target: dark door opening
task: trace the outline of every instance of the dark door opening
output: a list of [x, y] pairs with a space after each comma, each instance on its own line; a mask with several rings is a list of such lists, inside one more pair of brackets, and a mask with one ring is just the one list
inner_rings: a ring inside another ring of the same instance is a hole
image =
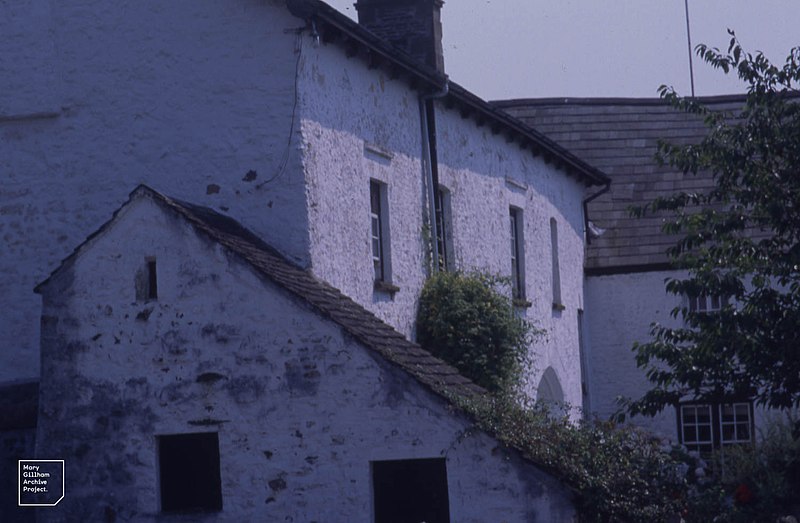
[[219, 446], [217, 433], [194, 433], [188, 434], [161, 436], [158, 439], [161, 503], [161, 512], [190, 511], [220, 511], [222, 507]]

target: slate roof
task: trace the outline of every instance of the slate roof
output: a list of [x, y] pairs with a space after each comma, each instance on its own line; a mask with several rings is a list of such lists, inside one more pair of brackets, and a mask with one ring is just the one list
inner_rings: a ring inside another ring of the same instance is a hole
[[[659, 167], [654, 159], [660, 138], [675, 144], [698, 143], [706, 133], [700, 117], [677, 111], [660, 99], [596, 98], [553, 98], [498, 101], [493, 104], [539, 130], [580, 158], [595, 165], [612, 179], [610, 191], [587, 204], [591, 222], [605, 231], [599, 238], [593, 238], [587, 253], [586, 274], [598, 274], [668, 269], [667, 248], [674, 244], [674, 238], [663, 234], [660, 228], [662, 219], [658, 217], [631, 218], [628, 211], [629, 206], [645, 203], [658, 196], [670, 194], [678, 190], [707, 188], [713, 184], [710, 175], [686, 176], [668, 166]], [[700, 97], [701, 102], [716, 110], [735, 112], [744, 104], [744, 95]]]
[[349, 57], [357, 57], [366, 61], [370, 68], [382, 68], [393, 78], [401, 77], [406, 79], [412, 88], [424, 94], [438, 93], [447, 84], [448, 92], [441, 100], [448, 109], [457, 109], [463, 118], [470, 118], [479, 126], [485, 125], [495, 134], [504, 136], [507, 141], [516, 143], [536, 156], [541, 155], [546, 162], [551, 162], [570, 176], [574, 176], [587, 185], [604, 185], [608, 183], [608, 177], [598, 167], [586, 162], [526, 123], [513, 117], [454, 82], [448, 80], [446, 76], [381, 39], [365, 28], [320, 0], [294, 0], [287, 3], [294, 15], [313, 22], [313, 29], [317, 31], [322, 42], [342, 46]]
[[455, 397], [466, 399], [484, 395], [486, 391], [461, 374], [454, 368], [407, 339], [400, 333], [332, 286], [315, 278], [310, 272], [297, 267], [282, 257], [278, 252], [232, 218], [222, 215], [211, 209], [171, 198], [141, 184], [131, 193], [127, 202], [114, 213], [113, 217], [75, 249], [47, 279], [35, 288], [37, 293], [82, 251], [93, 238], [103, 233], [115, 220], [121, 210], [135, 200], [148, 197], [166, 210], [174, 213], [188, 222], [201, 234], [222, 246], [251, 266], [255, 271], [307, 303], [321, 315], [332, 320], [362, 344], [380, 354], [384, 359], [409, 373], [426, 387], [450, 401]]

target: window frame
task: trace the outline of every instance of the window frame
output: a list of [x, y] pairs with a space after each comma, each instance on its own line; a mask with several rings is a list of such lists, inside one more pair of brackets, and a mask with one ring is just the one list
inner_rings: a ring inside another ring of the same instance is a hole
[[511, 258], [511, 267], [512, 299], [520, 301], [526, 301], [525, 269], [524, 230], [524, 214], [522, 209], [514, 206], [509, 206], [509, 219], [510, 225], [509, 232], [510, 236]]
[[704, 293], [697, 296], [687, 296], [687, 310], [691, 313], [707, 314], [720, 312], [722, 308], [728, 304], [729, 300], [727, 296], [713, 295], [709, 295]]
[[550, 217], [550, 224], [551, 250], [551, 257], [552, 279], [551, 278], [553, 301], [553, 309], [564, 310], [562, 299], [559, 254], [559, 246], [557, 221], [555, 217]]
[[388, 185], [378, 180], [370, 179], [369, 189], [370, 211], [370, 250], [372, 258], [373, 278], [376, 286], [390, 284], [391, 280], [390, 240], [389, 227], [388, 198]]
[[439, 185], [436, 190], [434, 211], [436, 222], [438, 261], [438, 269], [444, 271], [452, 271], [454, 268], [452, 234], [452, 220], [451, 193], [444, 185]]
[[[754, 411], [752, 401], [735, 400], [726, 403], [690, 402], [682, 402], [676, 406], [676, 416], [678, 437], [681, 444], [685, 446], [690, 450], [694, 450], [706, 455], [717, 450], [722, 450], [726, 447], [737, 445], [753, 445], [755, 440]], [[686, 434], [689, 427], [685, 421], [684, 410], [694, 410], [696, 420], [699, 409], [705, 409], [709, 415], [708, 421], [701, 424], [695, 423], [695, 434], [699, 434], [699, 427], [708, 428], [709, 434], [707, 438], [696, 437], [694, 441], [687, 441]], [[725, 437], [725, 426], [734, 426], [734, 438], [730, 439]], [[733, 419], [726, 421], [723, 413], [725, 408], [733, 408]], [[747, 438], [738, 438], [739, 432], [742, 425], [747, 425]], [[743, 420], [738, 417], [742, 411], [736, 407], [745, 407], [747, 420]]]

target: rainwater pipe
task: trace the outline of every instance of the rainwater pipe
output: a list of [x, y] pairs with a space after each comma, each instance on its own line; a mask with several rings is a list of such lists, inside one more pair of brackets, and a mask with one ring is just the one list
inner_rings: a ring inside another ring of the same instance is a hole
[[586, 240], [587, 244], [591, 243], [591, 234], [589, 226], [588, 204], [592, 201], [610, 190], [611, 181], [608, 181], [604, 187], [599, 191], [589, 196], [583, 200], [584, 227]]
[[419, 96], [419, 101], [421, 128], [421, 137], [423, 152], [423, 174], [425, 183], [428, 187], [428, 201], [432, 249], [433, 256], [432, 261], [432, 272], [437, 273], [439, 268], [438, 237], [435, 208], [435, 192], [432, 163], [433, 161], [431, 147], [431, 137], [429, 133], [428, 107], [428, 103], [432, 100], [446, 96], [449, 91], [449, 81], [446, 77], [443, 88], [438, 92]]

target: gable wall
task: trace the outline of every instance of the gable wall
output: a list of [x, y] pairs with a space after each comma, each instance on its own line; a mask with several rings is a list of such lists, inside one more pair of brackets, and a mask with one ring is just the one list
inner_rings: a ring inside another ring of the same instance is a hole
[[[426, 189], [423, 179], [418, 96], [402, 79], [391, 79], [380, 69], [371, 69], [359, 58], [348, 58], [338, 46], [322, 44], [314, 48], [311, 37], [305, 39], [302, 63], [303, 96], [301, 100], [304, 163], [308, 184], [312, 268], [314, 272], [406, 335], [413, 338], [418, 296], [429, 270]], [[533, 306], [526, 310], [527, 317], [549, 332], [534, 348], [536, 365], [527, 388], [532, 394], [544, 369], [552, 365], [562, 381], [568, 403], [581, 404], [576, 310], [582, 307], [583, 226], [582, 211], [583, 186], [505, 139], [437, 103], [436, 117], [440, 182], [451, 190], [455, 267], [466, 270], [479, 269], [506, 276], [510, 274], [510, 241], [508, 210], [510, 203], [525, 210], [527, 282]], [[391, 242], [392, 283], [401, 289], [393, 295], [374, 290], [370, 237], [369, 179], [387, 183]], [[552, 308], [549, 217], [557, 218], [559, 225], [562, 296], [567, 309], [560, 313]], [[527, 186], [524, 190], [506, 182], [508, 176]], [[388, 155], [376, 154], [374, 146]]]
[[[116, 2], [27, 0], [0, 4], [0, 149], [0, 275], [0, 294], [5, 311], [0, 320], [0, 382], [37, 376], [40, 302], [31, 290], [80, 242], [108, 218], [138, 184], [145, 183], [168, 195], [227, 211], [278, 248], [303, 262], [307, 248], [304, 188], [295, 141], [289, 146], [295, 73], [294, 35], [283, 32], [302, 24], [287, 12], [283, 0], [201, 0]], [[280, 183], [258, 185], [278, 172], [285, 159]], [[247, 181], [250, 170], [257, 178]]]
[[[43, 521], [56, 521], [68, 512], [74, 519], [97, 520], [110, 513], [121, 519], [159, 518], [155, 435], [215, 431], [219, 433], [224, 511], [208, 516], [192, 514], [191, 521], [254, 521], [290, 517], [297, 521], [366, 521], [372, 510], [370, 460], [446, 457], [452, 521], [566, 521], [574, 516], [567, 494], [558, 484], [483, 434], [468, 431], [470, 424], [409, 376], [345, 335], [342, 330], [272, 284], [260, 279], [246, 266], [193, 233], [192, 229], [145, 199], [126, 207], [118, 222], [89, 245], [89, 249], [47, 285], [44, 295], [42, 399], [37, 438], [37, 456], [57, 456], [66, 460], [69, 493], [57, 508], [39, 513]], [[159, 273], [159, 300], [145, 303], [132, 300], [134, 272], [146, 256], [156, 256]], [[197, 382], [203, 373], [219, 373], [217, 381]]]

